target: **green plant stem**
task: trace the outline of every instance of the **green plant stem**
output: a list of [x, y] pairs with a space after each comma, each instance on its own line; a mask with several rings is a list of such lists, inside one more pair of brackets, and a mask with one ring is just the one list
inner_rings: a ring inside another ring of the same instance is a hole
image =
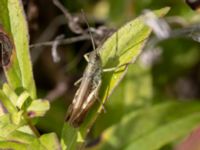
[[24, 118], [26, 121], [31, 130], [34, 134], [36, 137], [40, 137], [40, 134], [36, 127], [33, 125], [29, 117], [28, 117], [25, 113]]
[[27, 121], [28, 125], [34, 134], [38, 137], [40, 137], [40, 134], [37, 129], [31, 122], [29, 119]]

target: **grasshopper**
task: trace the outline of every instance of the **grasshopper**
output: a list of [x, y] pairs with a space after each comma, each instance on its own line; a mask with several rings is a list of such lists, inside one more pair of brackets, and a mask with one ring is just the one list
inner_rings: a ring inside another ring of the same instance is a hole
[[[72, 126], [77, 127], [81, 124], [90, 108], [92, 107], [95, 101], [99, 99], [98, 95], [101, 85], [102, 81], [101, 77], [103, 72], [108, 72], [115, 71], [117, 67], [102, 69], [102, 66], [100, 54], [98, 52], [99, 49], [95, 50], [95, 48], [93, 51], [89, 53], [89, 57], [88, 58], [86, 54], [85, 57], [88, 62], [88, 64], [83, 74], [83, 77], [82, 77], [80, 86], [77, 91], [71, 105], [69, 107], [66, 119]], [[130, 63], [128, 63], [120, 66], [118, 67], [126, 66]], [[79, 79], [78, 83], [80, 81]], [[94, 48], [94, 43], [93, 46]]]
[[99, 55], [96, 50], [95, 50], [90, 53], [89, 54], [88, 65], [85, 70], [84, 72], [80, 86], [77, 91], [71, 105], [70, 104], [69, 109], [66, 120], [73, 126], [75, 127], [79, 126], [82, 122], [85, 116], [98, 97], [98, 93], [101, 86], [102, 81], [101, 80], [102, 69], [101, 66], [101, 60]]
[[[86, 115], [89, 110], [93, 105], [95, 101], [99, 99], [98, 95], [102, 82], [102, 72], [110, 72], [114, 71], [118, 68], [125, 66], [126, 67], [129, 63], [124, 64], [117, 67], [102, 69], [102, 65], [101, 58], [99, 52], [100, 48], [96, 49], [95, 48], [94, 40], [91, 31], [89, 30], [89, 32], [91, 39], [92, 43], [93, 51], [85, 55], [85, 59], [87, 60], [88, 64], [83, 74], [80, 85], [76, 93], [71, 105], [69, 107], [68, 112], [66, 117], [66, 121], [67, 121], [74, 127], [78, 127], [83, 121]], [[87, 25], [88, 29], [91, 29], [90, 28], [85, 15], [85, 21]]]
[[[101, 76], [103, 71], [102, 68], [101, 57], [100, 59], [99, 49], [95, 49], [94, 39], [93, 39], [91, 31], [89, 30], [89, 33], [91, 38], [93, 49], [93, 51], [87, 54], [89, 54], [90, 55], [85, 55], [86, 61], [87, 59], [88, 64], [83, 74], [82, 80], [81, 81], [80, 86], [77, 91], [71, 105], [69, 107], [68, 112], [66, 117], [66, 121], [68, 121], [72, 126], [77, 127], [81, 124], [90, 108], [93, 106], [94, 102], [98, 99], [98, 95], [101, 85], [102, 81]], [[89, 29], [89, 25], [85, 16], [86, 23]]]

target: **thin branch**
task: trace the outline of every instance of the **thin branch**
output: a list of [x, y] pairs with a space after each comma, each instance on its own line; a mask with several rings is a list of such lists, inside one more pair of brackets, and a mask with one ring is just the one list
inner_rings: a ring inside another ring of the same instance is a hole
[[53, 0], [54, 5], [61, 10], [67, 20], [69, 28], [75, 33], [80, 34], [84, 32], [84, 31], [81, 26], [80, 26], [78, 22], [79, 20], [79, 18], [77, 17], [73, 17], [69, 12], [59, 1], [60, 0]]
[[[91, 37], [87, 34], [83, 35], [82, 35], [75, 37], [64, 39], [63, 39], [57, 41], [58, 43], [56, 44], [61, 45], [70, 44], [81, 41], [85, 40], [89, 40], [90, 38]], [[44, 42], [33, 44], [30, 45], [30, 48], [33, 48], [45, 46], [51, 46], [53, 45], [55, 41], [46, 41], [48, 42]]]
[[63, 13], [68, 21], [71, 21], [73, 17], [71, 15], [65, 7], [57, 0], [53, 0], [54, 5], [58, 7]]
[[[42, 33], [39, 37], [35, 42], [36, 43], [38, 43], [48, 41], [52, 39], [60, 26], [63, 25], [67, 24], [65, 17], [62, 15], [55, 17], [52, 21]], [[34, 63], [36, 62], [40, 55], [43, 49], [41, 47], [37, 47], [37, 49], [35, 48], [31, 51], [32, 61]]]
[[52, 46], [52, 55], [53, 61], [57, 63], [58, 62], [60, 61], [60, 58], [58, 54], [57, 49], [59, 41], [63, 39], [64, 37], [64, 35], [60, 35], [58, 36], [57, 36]]

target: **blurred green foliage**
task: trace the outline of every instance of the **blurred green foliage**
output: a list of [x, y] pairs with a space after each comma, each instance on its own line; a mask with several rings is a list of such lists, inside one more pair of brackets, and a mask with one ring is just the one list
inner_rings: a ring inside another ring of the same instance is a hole
[[[158, 43], [154, 48], [159, 48], [160, 52], [153, 62], [144, 63], [144, 59], [141, 55], [134, 64], [129, 65], [128, 71], [123, 80], [105, 103], [106, 112], [99, 116], [87, 138], [86, 145], [94, 145], [87, 149], [115, 150], [119, 149], [128, 150], [134, 149], [139, 150], [174, 149], [193, 129], [199, 127], [200, 121], [200, 104], [199, 100], [200, 96], [200, 58], [199, 43], [194, 41], [190, 38], [183, 37], [164, 40]], [[62, 2], [69, 11], [73, 13], [77, 13], [83, 8], [89, 18], [90, 23], [97, 23], [114, 27], [118, 27], [142, 13], [146, 9], [158, 9], [168, 6], [172, 8], [166, 18], [172, 30], [189, 26], [199, 23], [200, 18], [198, 13], [189, 8], [184, 1], [176, 0], [161, 1], [153, 0], [95, 0], [75, 0], [71, 1], [67, 0], [62, 0]], [[51, 103], [51, 108], [44, 117], [39, 120], [37, 126], [42, 133], [55, 132], [61, 140], [62, 145], [64, 145], [64, 141], [61, 137], [70, 139], [76, 129], [69, 131], [67, 126], [62, 129], [64, 122], [64, 117], [67, 110], [66, 102], [74, 98], [72, 93], [76, 90], [70, 90], [69, 96], [58, 98]], [[39, 138], [19, 131], [14, 132], [8, 136], [4, 134], [0, 131], [5, 137], [14, 139], [21, 138], [24, 144], [17, 144], [13, 142], [0, 142], [0, 147], [5, 148], [27, 149], [28, 145], [37, 147], [41, 146], [41, 149], [59, 149], [59, 142], [55, 133], [45, 134]], [[15, 130], [16, 125], [8, 126], [7, 122], [11, 121], [16, 122], [21, 114], [17, 113], [14, 117], [9, 115], [0, 118], [4, 121], [0, 129], [7, 127], [11, 130]], [[73, 67], [76, 69], [68, 73], [79, 76], [83, 73], [78, 69], [82, 69], [82, 64]], [[44, 95], [50, 91], [37, 86], [38, 95]], [[68, 57], [77, 57], [73, 46], [69, 48]], [[148, 45], [144, 49], [144, 54], [147, 52], [153, 53], [153, 49], [148, 49]], [[74, 149], [74, 143], [69, 140], [70, 149]], [[44, 113], [48, 108], [45, 104], [45, 109], [41, 112], [38, 109], [38, 113]], [[33, 88], [33, 97], [35, 97], [35, 89]], [[0, 136], [0, 141], [5, 138]], [[15, 120], [8, 120], [13, 117]], [[9, 106], [8, 102], [3, 102]], [[66, 131], [69, 133], [63, 135]], [[150, 39], [154, 37], [154, 34]]]
[[[191, 109], [199, 105], [199, 101], [193, 103], [194, 99], [199, 99], [198, 91], [200, 90], [199, 84], [199, 64], [200, 60], [199, 43], [187, 38], [181, 37], [183, 38], [175, 38], [162, 41], [157, 45], [162, 51], [158, 61], [154, 65], [146, 66], [138, 59], [137, 63], [130, 66], [126, 76], [106, 103], [106, 113], [104, 113], [100, 116], [95, 124], [91, 137], [106, 137], [104, 143], [109, 143], [115, 141], [113, 146], [108, 148], [109, 149], [125, 149], [115, 145], [120, 143], [125, 146], [130, 133], [134, 135], [143, 131], [147, 126], [147, 128], [158, 121], [155, 117], [149, 117], [149, 111], [143, 118], [138, 116], [138, 121], [137, 119], [127, 124], [130, 127], [121, 126], [119, 122], [125, 119], [130, 120], [129, 115], [138, 111], [145, 112], [150, 109], [171, 103], [174, 105], [172, 101], [177, 101], [184, 100], [176, 104], [179, 108], [174, 108], [169, 104], [169, 110], [161, 107], [162, 109], [154, 114], [160, 115], [160, 122], [168, 123], [164, 119], [174, 115], [178, 118], [173, 120], [179, 122], [180, 116], [177, 115], [183, 110], [185, 114], [180, 114], [183, 118], [183, 122], [176, 126], [176, 122], [169, 120], [169, 130], [168, 129], [169, 135], [174, 133], [178, 135], [164, 144], [164, 145], [152, 148], [153, 149], [160, 148], [170, 141], [172, 145], [166, 145], [165, 149], [173, 149], [174, 142], [176, 143], [190, 132], [192, 128], [197, 127], [199, 123], [198, 119], [198, 115], [192, 120], [189, 116], [184, 123], [184, 118], [186, 114], [188, 115], [193, 112], [187, 107], [191, 104]], [[172, 7], [167, 17], [178, 17], [183, 21], [184, 25], [188, 26], [198, 22], [198, 13], [191, 10], [183, 1], [173, 0], [166, 1], [146, 0], [137, 1], [129, 0], [108, 0], [110, 1], [103, 0], [90, 3], [88, 1], [88, 6], [84, 5], [85, 10], [88, 10], [90, 13], [95, 15], [101, 19], [106, 19], [107, 23], [117, 26], [121, 25], [124, 22], [140, 14], [146, 9], [156, 9], [167, 6]], [[172, 29], [181, 28], [183, 24], [173, 23], [171, 25]], [[141, 139], [140, 145], [146, 145], [146, 149], [150, 149], [149, 145], [144, 141], [149, 140], [145, 139]], [[175, 130], [177, 130], [180, 126], [180, 134], [179, 134], [172, 130], [170, 123], [175, 125]], [[186, 123], [191, 123], [190, 130], [185, 130], [181, 126], [190, 126]], [[133, 131], [129, 130], [134, 127], [138, 124], [138, 128]], [[117, 128], [115, 133], [110, 133], [109, 131], [114, 129]], [[159, 143], [159, 138], [152, 143], [154, 144]], [[141, 149], [141, 147], [135, 148], [134, 145], [131, 149]], [[161, 125], [154, 128], [158, 131]], [[189, 90], [184, 90], [190, 85]], [[140, 123], [140, 119], [146, 121]], [[99, 149], [107, 149], [104, 146]], [[162, 114], [162, 112], [167, 110], [169, 111]], [[183, 86], [179, 81], [183, 81]], [[198, 112], [198, 108], [194, 111]], [[103, 15], [99, 14], [101, 11]], [[104, 129], [110, 129], [107, 131]], [[189, 109], [187, 112], [186, 108]], [[187, 103], [183, 101], [188, 101]]]
[[[198, 99], [199, 99], [198, 91], [200, 90], [198, 74], [199, 68], [199, 58], [200, 54], [199, 49], [199, 43], [187, 38], [181, 37], [183, 38], [175, 38], [162, 41], [158, 45], [162, 52], [155, 64], [151, 65], [144, 65], [140, 58], [139, 58], [135, 64], [129, 66], [128, 73], [105, 104], [106, 113], [102, 113], [97, 120], [89, 137], [89, 139], [100, 139], [100, 142], [92, 149], [134, 149], [136, 145], [141, 133], [143, 136], [139, 145], [143, 145], [148, 147], [142, 149], [163, 149], [173, 149], [178, 142], [191, 132], [193, 128], [197, 127], [199, 123], [199, 113], [198, 109], [199, 105]], [[183, 1], [175, 0], [164, 1], [148, 0], [142, 0], [138, 1], [130, 0], [104, 0], [94, 1], [90, 0], [82, 2], [81, 0], [72, 1], [63, 0], [63, 2], [68, 9], [74, 12], [78, 11], [82, 7], [89, 16], [94, 16], [98, 20], [104, 20], [105, 24], [112, 26], [121, 26], [125, 22], [139, 15], [146, 9], [158, 9], [162, 7], [170, 6], [171, 10], [166, 18], [175, 18], [170, 25], [172, 29], [181, 28], [184, 26], [189, 26], [195, 23], [198, 23], [198, 14], [190, 9]], [[60, 115], [64, 116], [65, 112], [62, 105], [53, 106], [50, 114], [58, 114], [57, 108], [54, 107], [62, 108], [59, 111]], [[179, 85], [179, 80], [188, 83], [192, 82], [190, 90], [184, 91], [185, 85]], [[60, 131], [61, 120], [57, 128], [49, 126], [49, 130]], [[161, 129], [166, 130], [166, 136], [164, 141], [160, 140], [160, 138], [165, 136]], [[148, 137], [156, 140], [150, 141], [152, 145], [144, 142], [148, 141]], [[48, 115], [49, 119], [45, 121], [56, 119]], [[179, 24], [179, 18], [183, 24]], [[181, 131], [176, 133], [179, 127]], [[178, 21], [176, 23], [176, 17], [178, 17]], [[159, 130], [164, 135], [160, 135]], [[172, 136], [173, 132], [177, 136]], [[142, 115], [138, 115], [139, 111]], [[136, 136], [130, 138], [129, 136]], [[138, 139], [136, 142], [134, 138]], [[153, 129], [150, 128], [154, 125]], [[154, 135], [156, 137], [150, 137]]]

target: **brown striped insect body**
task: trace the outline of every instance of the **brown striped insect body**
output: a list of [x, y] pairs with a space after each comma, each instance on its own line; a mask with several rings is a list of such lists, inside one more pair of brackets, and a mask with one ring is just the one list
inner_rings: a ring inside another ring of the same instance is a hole
[[95, 50], [90, 53], [89, 54], [88, 61], [88, 65], [85, 70], [84, 72], [80, 86], [77, 91], [71, 105], [70, 105], [66, 120], [73, 126], [75, 127], [79, 126], [85, 117], [85, 116], [98, 97], [99, 90], [101, 86], [101, 78], [102, 70], [101, 63], [101, 59], [97, 51]]
[[85, 57], [88, 63], [88, 64], [83, 74], [82, 80], [80, 85], [76, 93], [71, 105], [69, 107], [68, 112], [66, 117], [66, 121], [67, 121], [74, 127], [78, 127], [83, 121], [87, 113], [93, 105], [96, 100], [98, 100], [99, 96], [99, 92], [102, 82], [102, 72], [107, 72], [114, 71], [117, 67], [105, 69], [102, 69], [102, 65], [101, 58], [99, 52], [101, 48], [101, 47], [97, 49], [95, 47], [94, 40], [87, 20], [85, 15], [85, 21], [89, 30], [90, 37], [92, 42], [93, 50], [92, 52], [88, 53], [87, 57]]
[[72, 126], [77, 127], [82, 123], [87, 113], [94, 103], [98, 98], [99, 88], [100, 90], [102, 79], [101, 80], [102, 71], [102, 67], [100, 55], [98, 49], [95, 48], [94, 40], [88, 23], [86, 17], [83, 12], [83, 15], [88, 28], [92, 43], [93, 49], [93, 51], [85, 55], [86, 61], [87, 59], [88, 64], [83, 74], [83, 75], [80, 86], [77, 91], [71, 105], [69, 106], [68, 113], [66, 119]]

